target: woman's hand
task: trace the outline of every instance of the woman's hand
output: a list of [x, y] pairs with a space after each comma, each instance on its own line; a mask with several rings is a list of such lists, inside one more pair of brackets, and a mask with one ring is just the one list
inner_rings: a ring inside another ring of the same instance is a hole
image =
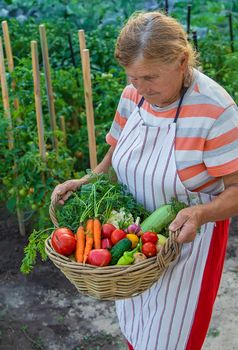
[[84, 177], [80, 179], [76, 179], [68, 180], [61, 184], [57, 185], [52, 193], [51, 197], [51, 201], [55, 203], [55, 204], [59, 204], [63, 205], [65, 201], [69, 198], [73, 191], [76, 191], [79, 187], [87, 182], [87, 178], [85, 177]]
[[233, 216], [238, 216], [238, 173], [237, 171], [233, 173], [225, 176], [223, 178], [225, 190], [211, 201], [205, 204], [201, 204], [187, 208], [181, 210], [177, 215], [174, 221], [169, 225], [169, 230], [174, 231], [179, 229], [181, 230], [177, 240], [180, 243], [187, 243], [192, 241], [195, 239], [197, 230], [200, 226], [206, 223], [219, 221], [227, 219]]
[[187, 243], [191, 242], [195, 239], [197, 232], [198, 228], [201, 226], [202, 222], [202, 213], [201, 208], [198, 204], [198, 206], [191, 207], [183, 209], [179, 212], [173, 222], [169, 225], [169, 230], [174, 231], [180, 229], [180, 232], [178, 237], [177, 238], [177, 242], [180, 243]]
[[[90, 176], [86, 175], [80, 179], [78, 179], [68, 180], [63, 183], [56, 186], [51, 196], [51, 201], [55, 204], [59, 204], [63, 205], [65, 201], [69, 198], [73, 191], [77, 190], [80, 186], [88, 182], [88, 180]], [[108, 151], [102, 161], [97, 165], [95, 169], [93, 169], [93, 172], [97, 174], [103, 173], [107, 173], [111, 164], [112, 157], [115, 147], [116, 146], [110, 146], [109, 150]]]

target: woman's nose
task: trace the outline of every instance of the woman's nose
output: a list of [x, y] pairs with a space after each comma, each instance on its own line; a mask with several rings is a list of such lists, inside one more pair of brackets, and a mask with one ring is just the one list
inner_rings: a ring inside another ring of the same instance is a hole
[[142, 95], [145, 94], [145, 93], [148, 89], [146, 82], [141, 80], [137, 80], [136, 82], [133, 82], [134, 87], [137, 89], [138, 93]]

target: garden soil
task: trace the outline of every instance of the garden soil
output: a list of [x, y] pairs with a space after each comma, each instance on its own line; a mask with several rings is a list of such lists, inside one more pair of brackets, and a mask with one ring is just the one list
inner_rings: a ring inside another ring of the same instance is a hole
[[[19, 235], [16, 218], [7, 212], [2, 205], [0, 209], [0, 350], [30, 350], [34, 349], [49, 350], [120, 350], [127, 349], [125, 342], [118, 325], [113, 302], [98, 301], [80, 294], [75, 288], [50, 261], [44, 263], [39, 261], [33, 272], [27, 276], [22, 275], [19, 270], [23, 254], [23, 249], [28, 239]], [[238, 344], [238, 222], [238, 218], [234, 218], [231, 225], [229, 242], [222, 281], [217, 298], [209, 331], [204, 345], [203, 350], [238, 350]]]

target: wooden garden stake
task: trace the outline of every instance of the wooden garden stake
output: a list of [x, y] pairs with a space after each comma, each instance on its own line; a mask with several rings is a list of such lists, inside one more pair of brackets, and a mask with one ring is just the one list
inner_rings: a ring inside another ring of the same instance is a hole
[[90, 68], [90, 64], [89, 51], [86, 47], [85, 40], [85, 35], [84, 30], [80, 29], [78, 32], [79, 43], [81, 60], [82, 62], [82, 67], [84, 86], [84, 92], [86, 109], [87, 123], [88, 132], [89, 148], [90, 162], [90, 166], [93, 170], [97, 164], [97, 155], [95, 135], [94, 120], [94, 116], [92, 98], [91, 74]]
[[61, 115], [59, 118], [60, 118], [60, 124], [62, 133], [63, 131], [64, 142], [65, 146], [67, 143], [66, 128], [65, 124], [65, 120], [64, 116]]
[[2, 27], [4, 39], [6, 52], [6, 56], [7, 58], [9, 71], [12, 72], [14, 69], [14, 63], [13, 59], [11, 46], [9, 33], [8, 28], [7, 20], [2, 22]]
[[10, 110], [10, 106], [9, 99], [7, 82], [4, 61], [4, 55], [3, 50], [2, 39], [0, 36], [0, 73], [1, 81], [2, 95], [4, 111], [5, 116], [8, 121], [8, 130], [7, 134], [8, 138], [8, 145], [10, 150], [12, 150], [14, 146], [13, 133], [12, 126], [12, 122]]
[[91, 76], [89, 51], [88, 49], [84, 49], [82, 53], [83, 59], [82, 58], [83, 72], [84, 90], [86, 109], [87, 122], [88, 134], [89, 145], [90, 165], [91, 169], [94, 169], [97, 165], [97, 154], [96, 145], [95, 134], [94, 119], [94, 115], [92, 97]]
[[[11, 117], [8, 90], [4, 61], [3, 47], [2, 43], [2, 39], [0, 36], [0, 71], [1, 83], [2, 93], [4, 112], [5, 116], [8, 120], [9, 124], [8, 129], [8, 144], [9, 150], [13, 150], [14, 146], [14, 140], [12, 126], [12, 122]], [[16, 199], [16, 207], [18, 223], [19, 227], [19, 231], [22, 236], [25, 236], [26, 230], [25, 232], [24, 218], [23, 214], [20, 208], [19, 207], [19, 197], [17, 194]], [[17, 170], [15, 160], [14, 163], [14, 168], [13, 166], [15, 178], [17, 175]]]
[[46, 80], [46, 87], [47, 91], [48, 105], [50, 116], [51, 128], [53, 132], [53, 146], [57, 153], [58, 150], [58, 141], [55, 133], [57, 129], [56, 120], [54, 101], [53, 88], [52, 89], [51, 75], [50, 68], [48, 51], [48, 47], [46, 35], [45, 25], [41, 24], [39, 27], [41, 44], [43, 61]]
[[38, 135], [38, 139], [40, 154], [43, 161], [46, 161], [46, 149], [44, 139], [44, 132], [43, 119], [41, 102], [40, 83], [40, 74], [38, 56], [38, 51], [37, 42], [35, 41], [31, 41], [31, 45], [32, 63], [33, 69], [34, 91], [35, 99], [36, 115], [37, 121]]
[[81, 60], [83, 60], [83, 55], [82, 53], [85, 48], [86, 50], [85, 35], [84, 30], [82, 29], [78, 31], [79, 43], [80, 48], [80, 52]]
[[[6, 54], [8, 65], [9, 72], [12, 73], [14, 70], [14, 62], [12, 53], [11, 44], [8, 27], [7, 21], [3, 21], [2, 24], [3, 35], [4, 39]], [[16, 97], [14, 100], [14, 106], [16, 110], [19, 108], [19, 101]], [[16, 88], [16, 83], [13, 79], [12, 83], [12, 87], [14, 91]]]

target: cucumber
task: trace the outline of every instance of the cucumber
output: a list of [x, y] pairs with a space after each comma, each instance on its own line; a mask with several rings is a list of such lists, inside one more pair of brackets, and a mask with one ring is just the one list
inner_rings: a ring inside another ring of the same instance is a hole
[[156, 209], [153, 213], [142, 222], [141, 225], [142, 232], [151, 231], [153, 231], [157, 233], [160, 233], [160, 231], [165, 230], [165, 233], [170, 223], [174, 220], [177, 215], [179, 211], [187, 207], [187, 205], [183, 202], [178, 201], [176, 198], [172, 198], [169, 204], [165, 204]]
[[172, 222], [176, 216], [171, 204], [167, 204], [162, 206], [157, 209], [140, 224], [141, 228], [143, 232], [150, 231], [152, 231], [158, 233]]
[[117, 264], [117, 263], [120, 258], [124, 253], [126, 251], [130, 250], [132, 245], [132, 243], [128, 238], [124, 238], [115, 244], [110, 251], [112, 257], [111, 262], [110, 264], [113, 265]]

